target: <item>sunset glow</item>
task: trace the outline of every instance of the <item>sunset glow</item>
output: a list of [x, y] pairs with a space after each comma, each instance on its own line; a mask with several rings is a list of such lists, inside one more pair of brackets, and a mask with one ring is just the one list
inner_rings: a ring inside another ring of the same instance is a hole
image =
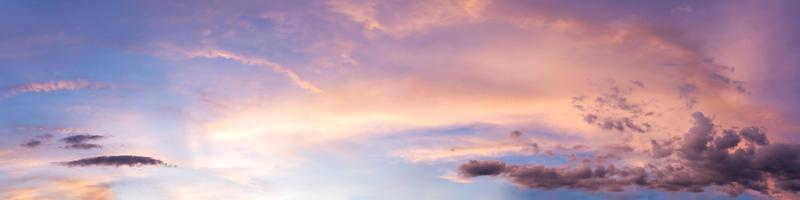
[[780, 0], [756, 1], [570, 1], [456, 0], [138, 1], [33, 1], [13, 0], [0, 2], [0, 139], [0, 199], [465, 199], [800, 199], [800, 1]]

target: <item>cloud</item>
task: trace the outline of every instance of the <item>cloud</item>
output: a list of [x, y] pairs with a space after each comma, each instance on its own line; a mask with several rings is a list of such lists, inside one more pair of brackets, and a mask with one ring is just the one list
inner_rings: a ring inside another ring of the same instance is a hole
[[412, 162], [424, 162], [446, 160], [453, 160], [459, 158], [481, 156], [519, 155], [529, 155], [538, 154], [540, 151], [538, 143], [528, 142], [516, 142], [512, 143], [506, 142], [484, 142], [486, 143], [471, 144], [468, 146], [464, 146], [448, 148], [417, 148], [405, 149], [393, 152], [391, 155], [401, 157]]
[[[305, 80], [292, 70], [284, 66], [267, 59], [243, 55], [215, 48], [208, 48], [189, 51], [167, 47], [170, 51], [160, 54], [176, 54], [179, 56], [187, 56], [192, 58], [196, 57], [209, 58], [220, 58], [233, 60], [245, 64], [267, 68], [276, 73], [280, 73], [285, 75], [296, 85], [315, 94], [319, 94], [324, 92], [320, 88], [310, 82]], [[170, 55], [175, 57], [176, 55]]]
[[86, 150], [91, 149], [102, 148], [102, 145], [97, 144], [83, 143], [78, 143], [76, 144], [71, 144], [64, 146], [63, 147], [63, 148], [72, 149], [79, 149]]
[[559, 188], [583, 189], [592, 191], [602, 189], [610, 191], [621, 191], [626, 186], [635, 184], [638, 185], [645, 185], [646, 171], [642, 168], [624, 168], [618, 169], [614, 165], [604, 166], [601, 165], [592, 167], [585, 166], [577, 167], [555, 168], [547, 167], [539, 165], [508, 165], [500, 161], [478, 161], [472, 160], [467, 163], [463, 164], [459, 167], [459, 173], [463, 176], [467, 177], [484, 176], [496, 176], [500, 175], [506, 177], [516, 184], [530, 188], [552, 189]]
[[97, 135], [74, 135], [72, 136], [66, 137], [61, 139], [60, 141], [70, 144], [76, 144], [85, 143], [89, 141], [102, 139], [105, 136]]
[[503, 172], [506, 168], [506, 164], [504, 162], [491, 160], [483, 161], [470, 160], [468, 163], [463, 164], [459, 166], [458, 170], [461, 175], [467, 177], [472, 177], [489, 175], [493, 176], [498, 175]]
[[24, 93], [39, 93], [59, 91], [66, 91], [86, 89], [108, 89], [113, 87], [107, 84], [89, 81], [87, 80], [55, 80], [53, 81], [31, 83], [15, 86], [8, 89], [0, 96], [0, 100]]
[[[609, 92], [598, 95], [593, 101], [586, 102], [586, 96], [582, 96], [573, 97], [571, 101], [574, 107], [583, 112], [583, 119], [586, 123], [591, 124], [603, 129], [623, 132], [627, 130], [642, 133], [649, 132], [652, 126], [649, 122], [642, 122], [642, 118], [655, 114], [654, 112], [646, 111], [644, 102], [633, 102], [629, 97], [634, 88], [621, 88], [617, 86], [612, 86]], [[644, 84], [639, 82], [635, 85]]]
[[21, 144], [21, 146], [29, 148], [33, 148], [37, 147], [42, 144], [42, 141], [36, 139], [32, 139], [26, 142]]
[[678, 87], [679, 93], [680, 98], [684, 99], [686, 102], [686, 107], [690, 109], [694, 107], [694, 105], [698, 102], [696, 94], [700, 91], [697, 86], [698, 85], [687, 83]]
[[[24, 180], [15, 181], [13, 185], [0, 189], [0, 199], [26, 200], [29, 199], [74, 199], [101, 200], [114, 199], [114, 193], [111, 188], [110, 184], [101, 183], [87, 178], [69, 178], [50, 177], [46, 178], [28, 178]], [[36, 185], [31, 185], [33, 183]]]
[[684, 3], [684, 4], [679, 5], [671, 9], [670, 8], [670, 13], [674, 13], [672, 14], [679, 13], [691, 13], [693, 12], [693, 8], [687, 4]]
[[[508, 138], [504, 138], [492, 141], [488, 138], [480, 137], [468, 137], [458, 138], [446, 137], [435, 143], [437, 147], [412, 147], [395, 151], [391, 153], [394, 156], [400, 157], [412, 162], [427, 162], [455, 160], [472, 157], [486, 157], [497, 156], [520, 155], [532, 155], [541, 153], [540, 145], [531, 138], [527, 138], [523, 136], [523, 132], [518, 130], [513, 130], [508, 134]], [[441, 147], [446, 145], [450, 147]]]
[[42, 132], [50, 132], [62, 134], [70, 134], [85, 133], [98, 132], [90, 129], [80, 128], [56, 127], [38, 126], [37, 126], [18, 126], [13, 128], [20, 130], [28, 130]]
[[75, 135], [63, 138], [59, 141], [61, 141], [67, 144], [67, 145], [62, 148], [73, 149], [81, 149], [85, 150], [89, 149], [102, 148], [102, 145], [96, 144], [87, 143], [87, 142], [104, 138], [104, 136], [98, 135], [90, 135], [83, 134], [79, 135]]
[[417, 33], [424, 32], [435, 27], [440, 27], [453, 24], [475, 21], [481, 18], [484, 10], [492, 1], [486, 0], [469, 0], [465, 1], [455, 0], [438, 0], [416, 1], [408, 1], [403, 4], [393, 4], [396, 2], [386, 1], [370, 1], [346, 0], [331, 0], [326, 2], [331, 10], [348, 17], [352, 21], [362, 26], [368, 31], [380, 31], [394, 37], [402, 37]]
[[124, 166], [134, 167], [145, 166], [155, 166], [160, 165], [165, 166], [169, 166], [168, 164], [160, 160], [154, 158], [142, 156], [124, 155], [117, 155], [115, 156], [101, 156], [81, 159], [72, 161], [65, 162], [59, 163], [65, 166], [72, 167], [102, 166], [113, 166], [117, 167]]
[[762, 128], [754, 127], [746, 127], [742, 129], [740, 133], [743, 138], [747, 140], [755, 143], [760, 145], [764, 145], [769, 144], [769, 142], [767, 138], [765, 133]]
[[676, 138], [674, 139], [670, 139], [660, 142], [659, 142], [655, 140], [651, 140], [651, 150], [650, 152], [652, 157], [657, 158], [661, 158], [669, 156], [673, 154], [674, 150], [672, 146], [673, 143], [680, 138]]
[[[706, 187], [714, 185], [733, 196], [738, 195], [748, 189], [768, 195], [775, 195], [781, 192], [800, 193], [800, 146], [793, 144], [766, 144], [766, 138], [762, 139], [763, 131], [752, 128], [746, 128], [739, 131], [728, 129], [718, 133], [712, 120], [699, 111], [692, 115], [695, 125], [689, 129], [683, 137], [675, 155], [676, 159], [654, 160], [642, 167], [617, 167], [613, 165], [584, 165], [560, 167], [547, 167], [539, 165], [512, 165], [497, 161], [472, 161], [463, 164], [458, 168], [459, 174], [465, 177], [486, 176], [498, 176], [508, 179], [515, 184], [529, 188], [540, 189], [570, 188], [588, 190], [622, 191], [625, 186], [638, 186], [669, 191], [683, 190], [693, 192], [702, 192]], [[668, 145], [672, 142], [658, 143], [653, 141], [653, 155], [660, 158], [674, 155], [669, 151], [661, 145]], [[741, 139], [741, 137], [753, 137], [758, 139]]]
[[523, 133], [522, 132], [518, 130], [515, 130], [511, 132], [510, 135], [512, 138], [516, 139], [521, 137]]
[[45, 135], [40, 135], [33, 138], [21, 144], [20, 145], [27, 148], [35, 148], [44, 144], [44, 141], [48, 140], [53, 136], [50, 134], [43, 134]]

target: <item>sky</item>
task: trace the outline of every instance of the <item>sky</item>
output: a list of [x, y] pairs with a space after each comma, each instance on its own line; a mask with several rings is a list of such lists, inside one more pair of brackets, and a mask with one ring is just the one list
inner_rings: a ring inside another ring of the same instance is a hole
[[158, 1], [36, 1], [10, 0], [0, 2], [0, 199], [528, 199], [800, 199], [800, 27], [800, 2], [787, 0], [675, 1], [596, 0], [592, 1], [432, 0]]

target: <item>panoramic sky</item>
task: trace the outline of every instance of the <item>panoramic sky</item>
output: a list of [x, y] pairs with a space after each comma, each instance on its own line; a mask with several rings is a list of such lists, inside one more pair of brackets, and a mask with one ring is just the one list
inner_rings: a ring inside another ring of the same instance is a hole
[[670, 1], [364, 0], [224, 1], [42, 1], [13, 0], [0, 2], [0, 199], [502, 199], [800, 199], [800, 1]]

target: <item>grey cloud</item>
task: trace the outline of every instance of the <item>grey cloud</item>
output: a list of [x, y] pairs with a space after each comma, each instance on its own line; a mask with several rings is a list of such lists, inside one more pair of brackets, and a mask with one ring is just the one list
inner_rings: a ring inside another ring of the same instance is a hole
[[[651, 126], [649, 123], [638, 123], [631, 119], [632, 118], [625, 117], [617, 119], [618, 118], [613, 118], [609, 117], [604, 119], [599, 123], [597, 123], [598, 127], [609, 130], [613, 130], [622, 131], [629, 130], [637, 132], [642, 133], [648, 132]], [[589, 123], [593, 122], [597, 120], [595, 115], [587, 115], [584, 120]]]
[[77, 143], [75, 144], [70, 144], [63, 147], [63, 148], [72, 149], [79, 149], [86, 150], [91, 149], [102, 148], [102, 145], [86, 143]]
[[[635, 103], [628, 99], [628, 95], [634, 90], [631, 88], [621, 88], [616, 86], [612, 86], [609, 92], [596, 97], [594, 101], [586, 105], [583, 105], [585, 96], [573, 97], [572, 104], [579, 110], [584, 112], [583, 119], [586, 123], [591, 124], [603, 129], [621, 131], [619, 132], [630, 131], [644, 133], [650, 131], [651, 125], [642, 119], [655, 113], [644, 110], [644, 103]], [[606, 113], [610, 110], [625, 113], [624, 116], [610, 116]]]
[[67, 137], [61, 139], [60, 141], [70, 144], [75, 144], [84, 143], [93, 140], [98, 140], [104, 138], [104, 136], [98, 135], [75, 135]]
[[463, 164], [459, 168], [459, 172], [462, 176], [469, 177], [473, 177], [480, 176], [489, 175], [493, 176], [502, 173], [506, 169], [506, 165], [504, 162], [498, 161], [489, 160], [485, 161], [480, 161], [472, 160], [467, 163]]
[[517, 138], [521, 137], [522, 133], [522, 132], [518, 130], [515, 130], [511, 132], [510, 135], [513, 138]]
[[618, 168], [613, 165], [604, 166], [600, 165], [592, 167], [586, 166], [559, 168], [553, 168], [540, 165], [508, 165], [500, 161], [478, 161], [472, 160], [467, 163], [459, 166], [459, 173], [463, 176], [467, 177], [486, 176], [501, 176], [508, 179], [518, 185], [530, 188], [548, 189], [565, 188], [582, 189], [594, 191], [595, 190], [622, 191], [623, 187], [634, 184], [639, 185], [646, 184], [644, 168]]
[[33, 138], [21, 144], [20, 145], [27, 148], [34, 148], [42, 145], [43, 143], [44, 145], [45, 140], [48, 140], [53, 136], [49, 134], [43, 134], [45, 135], [40, 135]]
[[134, 167], [145, 166], [155, 166], [159, 165], [166, 166], [170, 166], [162, 161], [154, 158], [142, 156], [126, 155], [117, 155], [115, 156], [101, 156], [81, 159], [72, 161], [65, 162], [59, 163], [65, 166], [72, 167], [102, 166], [113, 166], [117, 167], [124, 166]]
[[723, 132], [722, 136], [719, 137], [714, 140], [714, 146], [717, 148], [725, 149], [735, 147], [738, 145], [741, 140], [740, 136], [733, 130], [728, 129]]
[[584, 116], [584, 121], [590, 124], [594, 123], [598, 118], [597, 115], [592, 114], [588, 114]]
[[695, 103], [696, 105], [698, 101], [695, 93], [698, 93], [699, 89], [697, 85], [696, 84], [686, 83], [687, 84], [680, 85], [678, 88], [679, 97], [685, 100], [686, 100], [686, 107], [690, 109], [694, 107]]
[[594, 102], [602, 106], [606, 106], [614, 108], [621, 110], [626, 111], [633, 114], [639, 114], [643, 113], [641, 106], [641, 104], [630, 102], [628, 98], [627, 99], [627, 94], [630, 93], [630, 89], [626, 90], [621, 89], [618, 87], [612, 87], [611, 92], [598, 97], [597, 97]]
[[42, 143], [42, 141], [36, 139], [32, 139], [26, 142], [21, 144], [21, 146], [29, 148], [34, 148], [40, 146]]
[[672, 146], [675, 141], [680, 138], [673, 138], [671, 139], [665, 140], [661, 142], [659, 142], [655, 140], [651, 140], [651, 150], [650, 152], [652, 157], [657, 158], [661, 158], [666, 157], [672, 155], [675, 150]]
[[91, 149], [102, 148], [102, 145], [97, 144], [87, 143], [87, 142], [95, 140], [103, 139], [105, 136], [97, 135], [90, 135], [82, 134], [80, 135], [75, 135], [63, 138], [59, 141], [61, 141], [67, 144], [66, 146], [63, 146], [63, 148], [70, 149], [77, 149], [86, 150]]
[[755, 143], [760, 145], [764, 145], [769, 144], [769, 142], [763, 130], [763, 129], [756, 127], [746, 127], [742, 129], [740, 133], [743, 138], [747, 140]]
[[762, 129], [748, 128], [737, 131], [729, 129], [717, 133], [714, 122], [702, 113], [697, 112], [692, 115], [695, 124], [686, 133], [675, 149], [672, 148], [673, 139], [662, 142], [653, 141], [652, 155], [657, 158], [676, 155], [675, 159], [652, 161], [644, 167], [617, 167], [613, 165], [586, 164], [564, 167], [547, 167], [539, 165], [511, 165], [498, 161], [471, 161], [459, 167], [459, 173], [466, 177], [471, 177], [488, 175], [502, 177], [520, 186], [536, 189], [570, 188], [588, 190], [622, 191], [625, 186], [637, 186], [668, 191], [681, 191], [700, 192], [709, 186], [718, 186], [720, 190], [736, 197], [746, 190], [752, 190], [767, 195], [773, 195], [783, 192], [800, 193], [800, 146], [793, 144], [767, 144]]
[[634, 80], [636, 81], [632, 81], [630, 82], [637, 86], [641, 88], [644, 88], [645, 86], [645, 85], [642, 81]]

